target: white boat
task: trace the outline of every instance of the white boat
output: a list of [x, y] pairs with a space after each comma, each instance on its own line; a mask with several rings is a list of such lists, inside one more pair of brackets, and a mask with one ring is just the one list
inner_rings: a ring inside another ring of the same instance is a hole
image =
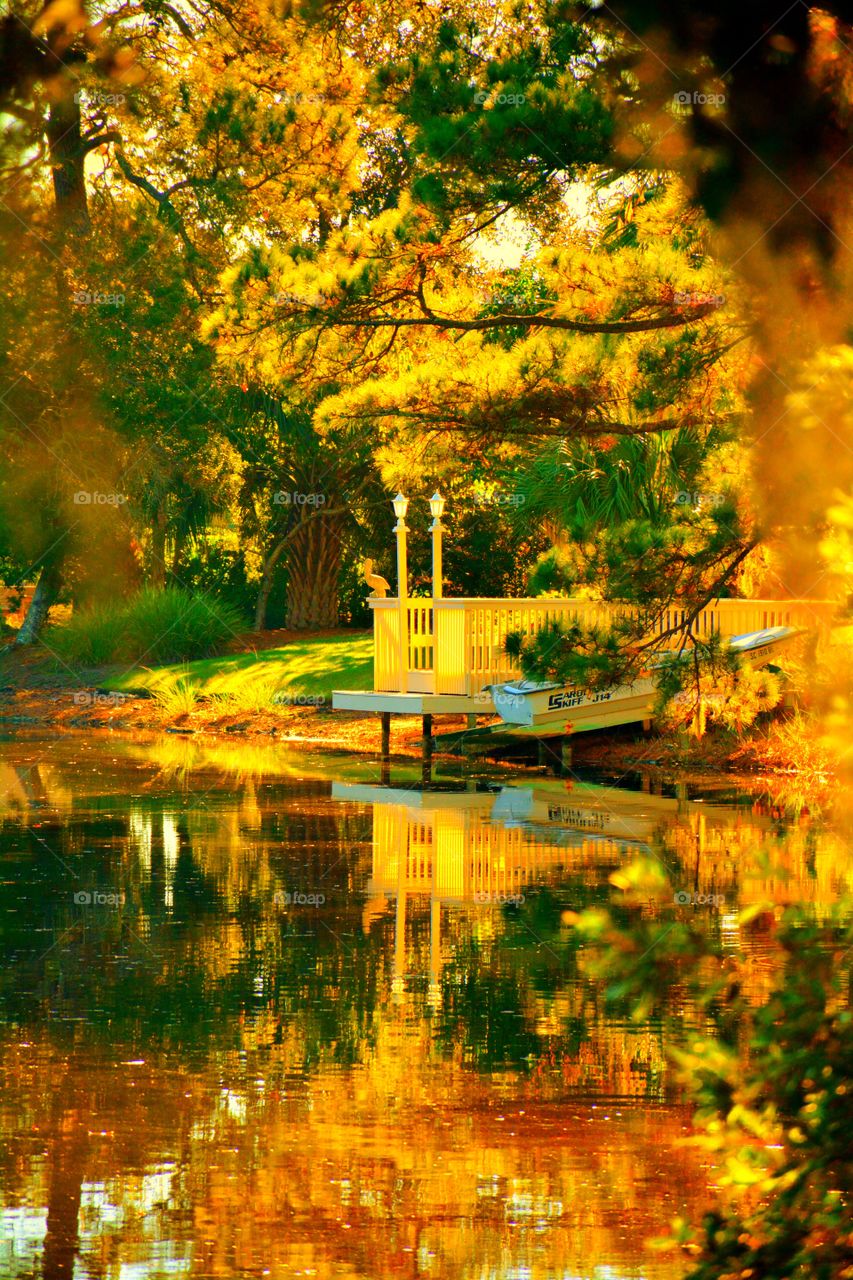
[[643, 678], [631, 685], [623, 685], [601, 690], [589, 690], [552, 683], [537, 683], [525, 680], [489, 687], [496, 710], [504, 722], [510, 725], [553, 729], [554, 734], [567, 734], [651, 719], [657, 695], [656, 681], [650, 678]]
[[[556, 735], [584, 732], [652, 719], [657, 696], [657, 682], [653, 675], [629, 684], [598, 690], [589, 690], [573, 686], [521, 680], [489, 687], [497, 713], [509, 725], [552, 731]], [[802, 633], [799, 629], [778, 626], [731, 637], [726, 646], [754, 665], [762, 665], [775, 657], [782, 647]]]

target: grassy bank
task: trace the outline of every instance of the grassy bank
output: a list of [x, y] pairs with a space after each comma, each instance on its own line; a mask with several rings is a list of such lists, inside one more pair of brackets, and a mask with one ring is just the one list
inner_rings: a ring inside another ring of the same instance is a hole
[[372, 688], [372, 636], [365, 632], [343, 632], [338, 634], [305, 637], [274, 648], [251, 650], [167, 666], [134, 668], [103, 680], [102, 688], [112, 692], [152, 696], [165, 705], [185, 698], [189, 705], [197, 700], [220, 699], [237, 710], [257, 711], [268, 706], [295, 704], [331, 706], [332, 690], [341, 688], [359, 690]]

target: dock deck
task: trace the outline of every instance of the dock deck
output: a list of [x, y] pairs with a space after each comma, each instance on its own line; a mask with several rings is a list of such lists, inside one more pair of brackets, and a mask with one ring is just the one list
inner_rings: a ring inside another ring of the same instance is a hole
[[[423, 716], [425, 740], [431, 733], [432, 715], [466, 715], [472, 728], [476, 716], [496, 713], [489, 686], [517, 680], [522, 675], [505, 652], [505, 639], [511, 632], [529, 636], [554, 623], [606, 626], [630, 609], [588, 599], [539, 597], [510, 599], [420, 597], [403, 599], [371, 597], [374, 645], [374, 687], [372, 691], [334, 690], [332, 708], [380, 715], [383, 720], [383, 750], [391, 715]], [[738, 635], [777, 626], [793, 627], [819, 633], [828, 630], [836, 607], [832, 602], [809, 600], [750, 600], [722, 599], [710, 602], [692, 621], [692, 632], [699, 637]], [[687, 618], [687, 608], [670, 607], [660, 614], [653, 633], [661, 636], [663, 646], [680, 643], [680, 637], [671, 632]], [[638, 722], [649, 716], [646, 709], [637, 715]], [[607, 717], [602, 715], [599, 727], [607, 727]]]
[[333, 709], [418, 716], [437, 714], [449, 715], [494, 714], [495, 708], [491, 696], [484, 691], [472, 696], [421, 692], [367, 691], [335, 690], [333, 694]]

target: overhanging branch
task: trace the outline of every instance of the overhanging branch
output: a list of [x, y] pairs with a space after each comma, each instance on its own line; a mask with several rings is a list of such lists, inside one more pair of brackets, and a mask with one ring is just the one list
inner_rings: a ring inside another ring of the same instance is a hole
[[[420, 315], [406, 316], [364, 315], [350, 318], [345, 316], [326, 318], [325, 328], [343, 328], [430, 327], [449, 331], [480, 332], [512, 327], [553, 329], [588, 334], [628, 334], [683, 327], [702, 319], [720, 309], [717, 303], [705, 303], [692, 308], [689, 315], [678, 312], [668, 312], [662, 315], [623, 321], [583, 321], [539, 313], [527, 314], [503, 313], [497, 315], [466, 320], [449, 316], [441, 316], [427, 309]], [[421, 293], [416, 300], [423, 309], [424, 304]]]
[[149, 196], [158, 205], [158, 217], [172, 229], [182, 242], [186, 249], [188, 273], [194, 288], [199, 296], [203, 296], [203, 291], [195, 275], [194, 264], [199, 256], [186, 231], [183, 220], [171, 201], [169, 191], [161, 192], [146, 178], [134, 170], [121, 150], [117, 148], [116, 159], [119, 168], [126, 180]]

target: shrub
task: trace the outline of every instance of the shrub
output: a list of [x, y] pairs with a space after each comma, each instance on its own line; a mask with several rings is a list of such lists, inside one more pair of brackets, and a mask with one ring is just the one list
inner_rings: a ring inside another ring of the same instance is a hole
[[[850, 994], [853, 989], [851, 900], [842, 896], [817, 917], [813, 905], [797, 903], [775, 913], [773, 900], [749, 904], [736, 917], [740, 949], [727, 958], [718, 932], [699, 925], [656, 861], [639, 859], [610, 877], [623, 896], [608, 910], [597, 907], [563, 917], [583, 938], [586, 972], [607, 981], [609, 998], [629, 1001], [635, 1021], [661, 1016], [684, 1040], [670, 1049], [696, 1105], [696, 1142], [714, 1160], [716, 1193], [700, 1222], [676, 1219], [670, 1236], [657, 1242], [658, 1249], [685, 1250], [692, 1264], [685, 1280], [786, 1280], [843, 1280], [853, 1274], [853, 1237], [850, 1232], [849, 1189], [853, 1181], [853, 1017]], [[769, 915], [775, 941], [771, 953], [749, 941], [751, 925]], [[704, 1031], [679, 1021], [694, 998], [704, 1013]], [[755, 862], [772, 883], [782, 868], [761, 858]], [[646, 918], [635, 913], [636, 904], [654, 901], [655, 914]]]
[[154, 690], [152, 696], [159, 708], [169, 716], [178, 716], [190, 714], [196, 708], [199, 698], [198, 691], [187, 677], [179, 679], [175, 684]]
[[[193, 593], [201, 593], [215, 597], [218, 601], [232, 606], [240, 612], [247, 626], [253, 618], [258, 591], [258, 583], [249, 581], [243, 551], [225, 546], [209, 533], [204, 539], [199, 540], [181, 563], [179, 575], [181, 585]], [[283, 587], [277, 582], [274, 588], [274, 593], [283, 595]]]
[[216, 652], [231, 638], [245, 628], [239, 609], [204, 593], [171, 587], [166, 589], [145, 588], [132, 598], [76, 612], [66, 624], [49, 629], [44, 645], [65, 662], [88, 665], [125, 661], [155, 664], [189, 660]]

